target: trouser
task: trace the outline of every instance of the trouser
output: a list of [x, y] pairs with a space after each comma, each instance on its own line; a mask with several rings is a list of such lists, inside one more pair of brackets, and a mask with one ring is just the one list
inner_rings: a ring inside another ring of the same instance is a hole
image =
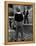
[[18, 34], [20, 31], [21, 35], [21, 39], [23, 39], [23, 31], [24, 31], [22, 22], [16, 22], [16, 40], [18, 40]]
[[24, 17], [24, 24], [25, 24], [27, 20], [27, 25], [29, 23], [28, 18], [29, 17]]
[[11, 27], [12, 22], [9, 22], [10, 28], [11, 29], [12, 25]]

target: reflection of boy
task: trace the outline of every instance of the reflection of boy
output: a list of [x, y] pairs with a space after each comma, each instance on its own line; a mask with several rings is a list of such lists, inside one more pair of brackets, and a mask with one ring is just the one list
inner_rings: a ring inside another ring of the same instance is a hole
[[18, 32], [21, 32], [21, 40], [23, 40], [23, 26], [22, 22], [23, 20], [23, 16], [21, 12], [20, 13], [20, 9], [17, 9], [17, 11], [15, 15], [16, 27], [16, 40], [18, 40]]
[[11, 26], [12, 22], [12, 19], [10, 18], [9, 24], [10, 26], [10, 30], [12, 26], [12, 24]]
[[27, 25], [29, 23], [28, 18], [28, 13], [29, 15], [28, 11], [28, 9], [25, 13], [25, 11], [23, 12], [24, 16], [24, 24], [25, 24], [27, 20]]

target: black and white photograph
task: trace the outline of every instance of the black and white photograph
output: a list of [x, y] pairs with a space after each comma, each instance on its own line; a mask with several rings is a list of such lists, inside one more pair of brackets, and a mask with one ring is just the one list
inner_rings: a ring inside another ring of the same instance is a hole
[[26, 41], [32, 41], [32, 5], [27, 5], [29, 6], [25, 5], [18, 5], [12, 4], [8, 4], [8, 41], [11, 42]]

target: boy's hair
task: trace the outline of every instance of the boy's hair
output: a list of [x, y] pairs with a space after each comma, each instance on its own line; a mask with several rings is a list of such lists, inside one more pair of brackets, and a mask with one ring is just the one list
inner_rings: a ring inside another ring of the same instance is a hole
[[16, 11], [19, 12], [20, 12], [20, 10], [17, 6]]

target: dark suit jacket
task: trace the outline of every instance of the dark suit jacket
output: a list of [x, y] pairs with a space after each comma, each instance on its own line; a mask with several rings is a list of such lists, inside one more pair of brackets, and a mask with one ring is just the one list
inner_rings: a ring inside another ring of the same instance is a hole
[[15, 21], [21, 22], [23, 20], [23, 16], [22, 13], [18, 12], [15, 14]]

